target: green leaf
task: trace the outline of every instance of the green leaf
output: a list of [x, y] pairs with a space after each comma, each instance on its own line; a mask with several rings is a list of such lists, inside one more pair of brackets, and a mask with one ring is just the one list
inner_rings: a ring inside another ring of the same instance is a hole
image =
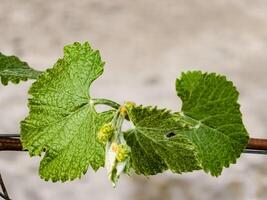
[[104, 165], [104, 148], [96, 139], [97, 132], [103, 124], [111, 121], [114, 114], [113, 110], [101, 113], [97, 113], [94, 107], [93, 101], [89, 94], [90, 84], [103, 73], [103, 68], [104, 64], [101, 59], [99, 52], [92, 49], [88, 43], [81, 44], [75, 43], [64, 47], [64, 58], [58, 60], [52, 69], [48, 69], [46, 72], [39, 76], [37, 80], [30, 89], [29, 94], [33, 97], [29, 99], [30, 114], [21, 124], [21, 139], [24, 149], [27, 149], [32, 156], [39, 155], [45, 150], [46, 154], [41, 162], [39, 171], [42, 178], [46, 180], [59, 181], [72, 180], [80, 176], [87, 171], [89, 164], [95, 170]]
[[25, 81], [29, 79], [35, 79], [42, 73], [29, 67], [29, 65], [25, 62], [22, 61], [18, 58], [14, 56], [7, 56], [1, 53], [0, 54], [0, 78], [1, 82], [3, 85], [7, 85], [10, 80], [13, 83], [19, 83], [19, 81]]
[[186, 130], [182, 131], [192, 143], [196, 145], [198, 151], [198, 155], [204, 170], [215, 176], [220, 175], [223, 167], [228, 167], [231, 163], [235, 163], [237, 158], [239, 157], [248, 142], [248, 134], [243, 124], [239, 104], [237, 103], [238, 97], [238, 93], [232, 82], [226, 80], [224, 76], [217, 75], [214, 73], [203, 73], [199, 71], [195, 71], [193, 72], [183, 73], [180, 79], [177, 79], [176, 84], [177, 95], [182, 99], [182, 113], [177, 113], [177, 116], [182, 117], [183, 120], [192, 125]]
[[184, 129], [184, 124], [180, 122], [179, 118], [168, 111], [150, 107], [132, 106], [126, 106], [127, 112], [130, 119], [134, 126], [134, 128], [125, 133], [127, 143], [131, 148], [131, 165], [137, 174], [152, 175], [162, 172], [168, 169], [176, 173], [192, 171], [196, 169], [200, 169], [200, 167], [194, 145], [185, 135], [178, 133]]

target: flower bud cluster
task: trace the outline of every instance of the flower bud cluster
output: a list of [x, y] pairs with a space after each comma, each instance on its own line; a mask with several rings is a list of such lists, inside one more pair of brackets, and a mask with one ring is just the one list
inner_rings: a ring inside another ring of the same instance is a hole
[[113, 123], [108, 123], [103, 125], [98, 133], [97, 137], [100, 142], [104, 144], [106, 144], [112, 137], [115, 131], [115, 129], [112, 124]]
[[130, 152], [131, 151], [129, 146], [125, 144], [119, 144], [113, 143], [111, 148], [114, 153], [116, 153], [116, 159], [118, 162], [122, 162], [126, 160], [129, 156]]

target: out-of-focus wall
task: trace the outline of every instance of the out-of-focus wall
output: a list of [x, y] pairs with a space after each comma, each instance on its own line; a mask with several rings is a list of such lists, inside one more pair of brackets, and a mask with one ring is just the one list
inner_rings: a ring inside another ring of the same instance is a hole
[[[106, 63], [105, 74], [94, 84], [92, 94], [96, 97], [105, 97], [119, 101], [130, 100], [142, 104], [157, 105], [177, 110], [180, 108], [180, 100], [175, 96], [174, 81], [181, 71], [195, 69], [218, 72], [224, 74], [234, 82], [240, 92], [240, 101], [245, 124], [252, 137], [267, 137], [267, 77], [267, 2], [263, 0], [227, 0], [211, 1], [189, 0], [138, 0], [134, 1], [116, 0], [108, 1], [100, 0], [80, 1], [60, 0], [0, 0], [0, 52], [17, 55], [33, 66], [41, 70], [51, 66], [62, 54], [62, 46], [77, 41], [89, 41], [93, 47], [99, 49]], [[181, 175], [166, 173], [148, 179], [144, 177], [122, 177], [117, 187], [113, 189], [107, 178], [105, 169], [95, 173], [91, 170], [80, 180], [64, 184], [45, 182], [38, 177], [38, 163], [41, 158], [30, 158], [26, 153], [0, 152], [0, 170], [5, 180], [10, 194], [14, 200], [71, 200], [76, 199], [113, 200], [178, 200], [267, 200], [267, 157], [256, 155], [242, 155], [237, 164], [225, 170], [218, 179], [202, 172], [197, 172]], [[27, 115], [27, 91], [31, 82], [18, 85], [0, 86], [0, 133], [19, 133], [19, 121]]]

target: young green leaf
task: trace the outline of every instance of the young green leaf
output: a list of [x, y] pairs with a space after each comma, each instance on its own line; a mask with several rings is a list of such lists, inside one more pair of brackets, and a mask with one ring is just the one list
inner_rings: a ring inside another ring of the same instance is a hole
[[243, 124], [239, 104], [237, 103], [238, 97], [238, 93], [232, 82], [226, 80], [224, 76], [217, 75], [213, 73], [203, 73], [199, 71], [195, 71], [193, 72], [183, 73], [180, 79], [177, 79], [176, 84], [177, 95], [182, 99], [182, 113], [178, 113], [176, 114], [188, 123], [192, 124], [195, 128], [182, 131], [189, 140], [196, 145], [198, 151], [198, 155], [204, 169], [207, 173], [209, 171], [212, 175], [217, 176], [221, 174], [223, 167], [228, 167], [231, 163], [235, 163], [237, 158], [239, 157], [248, 142], [248, 134]]
[[21, 124], [21, 139], [23, 147], [28, 150], [31, 155], [40, 155], [44, 150], [46, 153], [40, 165], [40, 176], [46, 180], [59, 181], [72, 180], [80, 176], [87, 171], [89, 164], [95, 170], [104, 165], [104, 146], [97, 141], [97, 133], [102, 125], [111, 121], [114, 114], [113, 110], [101, 113], [97, 113], [94, 107], [93, 101], [88, 91], [92, 82], [102, 74], [104, 64], [101, 59], [98, 51], [94, 51], [88, 43], [81, 44], [76, 43], [64, 47], [64, 58], [58, 60], [52, 69], [48, 69], [46, 72], [39, 76], [37, 80], [30, 89], [29, 94], [33, 97], [29, 99], [30, 114]]
[[35, 79], [42, 73], [29, 67], [29, 65], [25, 62], [22, 61], [18, 58], [14, 56], [7, 56], [1, 53], [0, 54], [0, 78], [1, 82], [3, 85], [7, 85], [10, 80], [13, 83], [19, 83], [19, 81], [25, 81], [28, 79]]
[[131, 163], [133, 168], [137, 174], [152, 175], [162, 172], [168, 169], [176, 173], [188, 172], [201, 168], [194, 145], [184, 134], [178, 132], [184, 129], [184, 123], [180, 121], [178, 117], [172, 114], [168, 111], [150, 107], [134, 106], [126, 106], [126, 107], [129, 118], [133, 124], [134, 128], [125, 133], [127, 143], [131, 148]]

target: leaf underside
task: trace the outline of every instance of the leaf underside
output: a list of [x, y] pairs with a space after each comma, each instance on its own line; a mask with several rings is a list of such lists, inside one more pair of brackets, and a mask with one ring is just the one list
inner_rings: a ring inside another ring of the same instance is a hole
[[98, 51], [92, 50], [88, 43], [81, 44], [75, 42], [73, 45], [69, 45], [64, 48], [64, 57], [58, 60], [52, 69], [49, 69], [39, 77], [29, 90], [29, 94], [32, 96], [29, 100], [30, 115], [21, 123], [21, 139], [24, 149], [27, 149], [32, 156], [39, 155], [45, 150], [45, 156], [41, 162], [39, 171], [42, 178], [46, 180], [59, 181], [72, 180], [79, 177], [86, 172], [89, 165], [95, 170], [104, 165], [104, 148], [96, 139], [96, 135], [101, 126], [112, 119], [114, 112], [109, 111], [97, 114], [88, 91], [92, 82], [102, 74], [104, 64], [101, 59]]
[[9, 81], [16, 84], [20, 82], [21, 81], [25, 81], [29, 79], [35, 79], [42, 73], [29, 67], [29, 65], [25, 62], [22, 61], [18, 58], [14, 56], [7, 56], [1, 53], [0, 54], [0, 78], [1, 82], [3, 85], [7, 85]]
[[178, 118], [167, 110], [163, 110], [155, 108], [138, 106], [127, 110], [129, 118], [134, 125], [134, 128], [125, 133], [127, 143], [131, 148], [131, 160], [132, 166], [137, 174], [152, 175], [162, 172], [168, 169], [176, 173], [189, 172], [200, 168], [195, 148], [191, 141], [184, 135], [178, 132], [183, 129], [183, 127]]

